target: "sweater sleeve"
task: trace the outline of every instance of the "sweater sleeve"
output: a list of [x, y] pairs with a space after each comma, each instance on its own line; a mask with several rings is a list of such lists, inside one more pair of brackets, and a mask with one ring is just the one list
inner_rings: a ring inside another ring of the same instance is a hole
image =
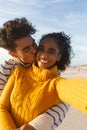
[[15, 60], [13, 59], [9, 59], [8, 61], [4, 61], [4, 63], [0, 65], [0, 96], [2, 92], [9, 77], [11, 73], [16, 66], [17, 64]]
[[32, 125], [36, 130], [52, 130], [60, 125], [65, 117], [68, 111], [69, 107], [69, 105], [63, 102], [61, 102], [61, 103], [57, 105], [52, 107], [42, 114], [40, 115], [28, 124]]
[[5, 89], [4, 89], [2, 94], [0, 98], [0, 130], [12, 130], [16, 128], [16, 127], [13, 120], [12, 119], [10, 111], [10, 95], [14, 85], [13, 82], [14, 84], [14, 78], [12, 74], [8, 81], [8, 84], [6, 84]]
[[56, 87], [58, 94], [59, 98], [63, 101], [66, 102], [71, 105], [75, 107], [83, 112], [87, 113], [87, 79], [83, 78], [74, 78], [69, 80], [63, 79], [59, 81], [58, 82], [56, 86]]

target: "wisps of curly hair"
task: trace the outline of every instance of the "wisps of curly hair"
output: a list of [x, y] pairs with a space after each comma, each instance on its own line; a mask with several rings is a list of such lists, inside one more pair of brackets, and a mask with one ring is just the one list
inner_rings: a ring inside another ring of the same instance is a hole
[[0, 47], [4, 48], [8, 50], [15, 50], [16, 46], [16, 45], [14, 41], [20, 38], [22, 38], [26, 36], [34, 34], [36, 31], [35, 27], [31, 25], [33, 24], [29, 22], [28, 22], [26, 18], [24, 17], [22, 18], [15, 18], [14, 20], [10, 20], [4, 23], [2, 28], [0, 28]]
[[56, 32], [45, 34], [47, 35], [43, 35], [39, 42], [39, 44], [44, 40], [50, 38], [54, 40], [55, 42], [56, 44], [57, 42], [58, 48], [59, 49], [61, 54], [61, 58], [60, 61], [57, 61], [56, 64], [57, 65], [59, 70], [61, 71], [65, 70], [67, 66], [71, 63], [71, 59], [74, 55], [73, 50], [71, 44], [71, 38], [62, 31], [63, 32], [57, 32], [56, 34]]

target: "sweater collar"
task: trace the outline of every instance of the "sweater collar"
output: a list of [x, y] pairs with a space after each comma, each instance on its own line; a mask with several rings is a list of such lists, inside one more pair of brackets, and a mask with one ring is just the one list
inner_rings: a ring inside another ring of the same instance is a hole
[[30, 75], [33, 76], [35, 80], [40, 81], [44, 81], [48, 79], [58, 77], [58, 70], [57, 66], [55, 66], [49, 69], [44, 69], [38, 68], [34, 63], [32, 66], [32, 72], [34, 72]]

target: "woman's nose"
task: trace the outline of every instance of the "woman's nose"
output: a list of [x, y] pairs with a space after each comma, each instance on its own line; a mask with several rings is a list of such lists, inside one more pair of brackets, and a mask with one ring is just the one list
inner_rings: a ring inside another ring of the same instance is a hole
[[44, 59], [48, 58], [47, 57], [47, 54], [45, 52], [40, 56]]

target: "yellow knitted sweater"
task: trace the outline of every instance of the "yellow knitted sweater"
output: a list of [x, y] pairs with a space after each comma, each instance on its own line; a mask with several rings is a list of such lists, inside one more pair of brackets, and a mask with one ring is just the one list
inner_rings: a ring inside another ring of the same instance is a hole
[[0, 100], [0, 130], [13, 130], [18, 127], [19, 127], [24, 124], [27, 123], [46, 110], [50, 107], [59, 103], [60, 101], [60, 99], [68, 103], [85, 112], [87, 112], [86, 108], [87, 106], [87, 80], [79, 78], [80, 79], [76, 79], [68, 80], [61, 77], [58, 77], [58, 71], [56, 66], [55, 66], [49, 70], [45, 69], [41, 69], [37, 67], [33, 64], [32, 67], [28, 68], [21, 68], [23, 67], [17, 68], [15, 69], [10, 77], [2, 94]]

